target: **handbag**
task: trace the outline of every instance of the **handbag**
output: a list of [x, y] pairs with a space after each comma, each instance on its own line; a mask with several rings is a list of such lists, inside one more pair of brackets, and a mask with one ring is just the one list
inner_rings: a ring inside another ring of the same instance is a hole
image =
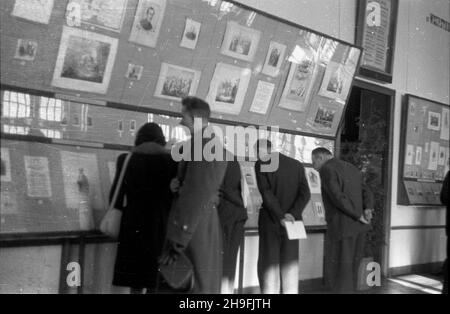
[[[194, 275], [193, 266], [191, 262], [187, 256], [182, 252], [178, 257], [172, 264], [168, 265], [159, 265], [159, 271], [161, 278], [171, 289], [177, 292], [190, 292], [194, 287]], [[158, 284], [159, 287], [159, 281]]]
[[100, 225], [100, 229], [102, 233], [112, 238], [117, 239], [119, 235], [122, 215], [122, 211], [114, 208], [123, 180], [126, 170], [132, 153], [128, 153], [126, 157], [114, 191], [111, 203], [110, 202], [109, 207], [105, 215], [102, 219]]

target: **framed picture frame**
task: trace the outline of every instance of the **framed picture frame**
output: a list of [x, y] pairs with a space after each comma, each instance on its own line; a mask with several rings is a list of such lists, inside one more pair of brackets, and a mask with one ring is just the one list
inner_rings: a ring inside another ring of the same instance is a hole
[[71, 0], [67, 8], [67, 17], [73, 16], [69, 10], [74, 10], [74, 5], [77, 5], [76, 11], [79, 10], [81, 19], [77, 22], [88, 26], [92, 26], [116, 32], [120, 32], [122, 27], [123, 22], [127, 7], [128, 0], [104, 0], [100, 1], [92, 0]]
[[225, 35], [222, 43], [221, 52], [224, 55], [234, 58], [249, 62], [252, 62], [254, 58], [259, 42], [261, 35], [261, 31], [240, 25], [234, 21], [229, 21], [227, 24]]
[[270, 41], [269, 48], [267, 54], [262, 71], [262, 73], [269, 76], [274, 77], [278, 76], [285, 57], [286, 45], [274, 41]]
[[200, 33], [201, 27], [201, 23], [193, 20], [194, 19], [187, 18], [186, 20], [185, 27], [180, 44], [181, 47], [187, 48], [193, 50], [195, 49], [197, 44]]
[[128, 67], [125, 76], [127, 79], [132, 80], [139, 81], [141, 78], [143, 71], [143, 66], [130, 63], [128, 63]]
[[22, 18], [30, 21], [42, 24], [48, 24], [50, 19], [54, 3], [54, 0], [15, 0], [14, 6], [11, 15], [17, 17]]
[[234, 115], [238, 115], [241, 111], [251, 76], [251, 68], [243, 68], [219, 62], [216, 66], [207, 97], [207, 101], [211, 106], [211, 110], [218, 113], [222, 113]]
[[189, 96], [193, 96], [196, 94], [198, 86], [200, 80], [201, 72], [196, 70], [162, 62], [160, 73], [155, 92], [155, 96], [161, 98], [179, 101], [183, 98]]
[[394, 50], [396, 29], [396, 25], [398, 10], [398, 0], [362, 0], [358, 2], [356, 35], [355, 33], [356, 45], [362, 46], [363, 50], [359, 70], [357, 74], [367, 78], [386, 83], [392, 83]]
[[131, 30], [129, 41], [141, 45], [153, 48], [156, 46], [165, 12], [166, 0], [139, 0]]
[[117, 51], [118, 39], [84, 30], [64, 26], [63, 29], [59, 50], [52, 81], [53, 86], [62, 88], [78, 90], [89, 92], [105, 94], [107, 91]]
[[28, 39], [23, 39], [21, 38], [17, 40], [16, 53], [15, 51], [14, 59], [16, 59], [26, 61], [34, 61], [37, 52], [38, 46], [38, 45], [37, 41]]

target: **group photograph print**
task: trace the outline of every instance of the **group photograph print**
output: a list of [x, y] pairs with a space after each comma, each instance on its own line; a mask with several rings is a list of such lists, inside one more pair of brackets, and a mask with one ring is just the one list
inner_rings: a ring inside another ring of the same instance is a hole
[[201, 72], [199, 71], [179, 66], [166, 63], [162, 63], [160, 74], [154, 96], [171, 100], [181, 101], [182, 98], [189, 96], [195, 96], [197, 91], [198, 85], [200, 80]]
[[107, 91], [117, 51], [118, 39], [80, 29], [64, 26], [57, 59], [52, 81], [52, 86], [63, 88], [105, 94]]
[[128, 0], [70, 0], [66, 11], [66, 17], [70, 27], [78, 24], [84, 24], [88, 26], [98, 27], [104, 29], [116, 32], [120, 32], [122, 27], [123, 22], [126, 11]]
[[219, 113], [222, 113], [234, 115], [238, 115], [241, 111], [244, 101], [244, 100], [251, 76], [251, 68], [243, 68], [223, 63], [217, 63], [215, 70], [210, 86], [209, 92], [207, 96], [207, 100], [211, 106], [212, 111]]
[[243, 26], [234, 21], [228, 21], [225, 34], [221, 49], [221, 54], [234, 58], [249, 62], [252, 62], [256, 53], [261, 35], [261, 32], [258, 30]]
[[128, 41], [141, 45], [154, 48], [156, 46], [162, 23], [164, 16], [166, 4], [166, 0], [139, 0], [137, 8], [129, 39]]

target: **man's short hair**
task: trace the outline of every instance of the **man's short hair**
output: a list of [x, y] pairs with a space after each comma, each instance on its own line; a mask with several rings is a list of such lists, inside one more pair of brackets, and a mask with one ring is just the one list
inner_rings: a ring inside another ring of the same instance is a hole
[[184, 106], [188, 112], [189, 112], [195, 117], [199, 117], [203, 118], [207, 120], [210, 118], [210, 113], [211, 113], [209, 104], [205, 101], [201, 99], [196, 97], [189, 96], [182, 99], [182, 106]]
[[256, 148], [258, 152], [261, 145], [262, 147], [266, 147], [269, 151], [272, 147], [272, 142], [270, 140], [266, 139], [258, 139], [256, 142]]
[[326, 148], [322, 147], [317, 147], [319, 148], [315, 148], [312, 152], [313, 157], [314, 156], [318, 156], [323, 155], [330, 156], [334, 155]]

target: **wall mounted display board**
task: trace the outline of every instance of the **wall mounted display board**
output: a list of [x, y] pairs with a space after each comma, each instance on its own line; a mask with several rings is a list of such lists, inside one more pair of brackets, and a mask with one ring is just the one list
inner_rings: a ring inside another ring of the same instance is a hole
[[[0, 1], [0, 18], [3, 26], [1, 34], [1, 124], [2, 200], [0, 212], [0, 233], [15, 234], [96, 230], [104, 211], [117, 156], [132, 147], [137, 130], [147, 121], [160, 124], [170, 145], [188, 139], [179, 125], [182, 96], [193, 95], [209, 100], [212, 108], [212, 123], [223, 129], [227, 126], [271, 126], [278, 130], [267, 134], [277, 150], [306, 164], [309, 174], [314, 174], [310, 164], [311, 150], [322, 145], [334, 151], [336, 134], [360, 58], [360, 48], [230, 1], [172, 0], [105, 0], [101, 11], [91, 0], [41, 1], [35, 13], [20, 0]], [[261, 200], [254, 178], [253, 162], [241, 161], [241, 169], [250, 187], [247, 228], [256, 228]], [[314, 175], [309, 175], [314, 192], [303, 216], [306, 226], [325, 226], [323, 205]], [[88, 193], [82, 194], [77, 183], [87, 181], [90, 188]]]
[[450, 147], [449, 141], [450, 131], [449, 127], [450, 121], [450, 106], [411, 95], [407, 95], [404, 110], [402, 143], [401, 175], [403, 186], [400, 183], [399, 203], [430, 205], [440, 205], [439, 194], [445, 174], [449, 171]]
[[1, 83], [66, 95], [81, 103], [110, 102], [178, 113], [181, 97], [195, 95], [210, 101], [214, 118], [258, 125], [273, 125], [287, 130], [331, 137], [335, 137], [360, 57], [360, 48], [233, 2], [190, 0], [116, 0], [102, 1], [101, 11], [94, 0], [45, 1], [38, 23], [29, 19], [32, 7], [27, 8], [20, 0], [7, 0], [0, 3], [0, 18], [4, 26], [1, 35]]
[[356, 38], [356, 43], [363, 47], [363, 52], [358, 75], [379, 81], [388, 83], [392, 83], [393, 67], [394, 48], [396, 29], [398, 5], [398, 0], [358, 0]]

